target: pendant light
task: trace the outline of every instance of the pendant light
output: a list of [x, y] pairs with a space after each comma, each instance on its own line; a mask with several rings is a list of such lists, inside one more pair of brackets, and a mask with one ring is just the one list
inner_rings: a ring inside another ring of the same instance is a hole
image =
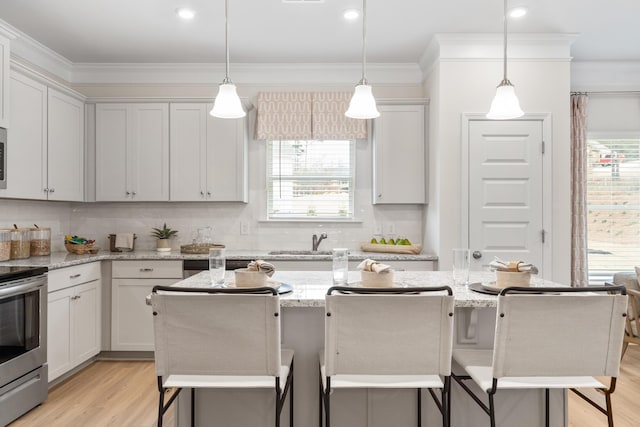
[[225, 0], [225, 41], [226, 63], [225, 78], [219, 86], [219, 91], [215, 99], [213, 107], [209, 114], [215, 117], [229, 119], [241, 118], [247, 115], [243, 108], [235, 86], [229, 78], [229, 54], [228, 31], [228, 0]]
[[357, 119], [369, 119], [379, 117], [380, 113], [377, 109], [375, 100], [372, 93], [372, 88], [368, 83], [365, 76], [366, 68], [366, 0], [363, 0], [362, 29], [363, 27], [362, 40], [362, 78], [355, 88], [353, 96], [350, 102], [349, 107], [345, 114], [347, 117]]
[[504, 0], [504, 42], [503, 65], [504, 76], [496, 90], [496, 94], [491, 104], [490, 110], [486, 117], [489, 119], [496, 119], [501, 120], [517, 118], [525, 115], [520, 107], [518, 99], [515, 93], [514, 87], [507, 77], [507, 0]]

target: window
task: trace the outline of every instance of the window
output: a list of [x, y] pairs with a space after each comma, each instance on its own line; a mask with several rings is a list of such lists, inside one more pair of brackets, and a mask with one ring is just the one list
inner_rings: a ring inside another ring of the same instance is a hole
[[267, 169], [268, 219], [344, 220], [353, 219], [354, 205], [355, 145], [354, 141], [344, 140], [281, 140], [283, 141], [267, 141]]
[[638, 262], [640, 255], [640, 138], [621, 139], [589, 138], [588, 143], [587, 205], [588, 263], [590, 283], [596, 284], [611, 280], [613, 273], [632, 269]]

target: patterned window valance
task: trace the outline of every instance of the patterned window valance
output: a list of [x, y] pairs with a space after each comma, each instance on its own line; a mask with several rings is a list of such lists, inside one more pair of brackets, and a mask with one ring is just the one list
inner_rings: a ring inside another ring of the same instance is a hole
[[348, 107], [351, 96], [351, 92], [260, 92], [258, 96], [258, 100], [255, 139], [260, 140], [303, 140], [344, 139], [348, 140], [367, 137], [367, 121], [347, 118], [344, 114]]

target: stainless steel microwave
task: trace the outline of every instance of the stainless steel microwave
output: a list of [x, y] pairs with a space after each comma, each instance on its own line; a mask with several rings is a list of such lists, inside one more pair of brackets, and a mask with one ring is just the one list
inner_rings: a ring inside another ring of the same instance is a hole
[[0, 128], [0, 189], [7, 189], [7, 130], [3, 128]]

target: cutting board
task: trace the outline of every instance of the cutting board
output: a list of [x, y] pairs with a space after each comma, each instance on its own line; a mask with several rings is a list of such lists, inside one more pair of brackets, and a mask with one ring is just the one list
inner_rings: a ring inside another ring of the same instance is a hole
[[383, 244], [361, 243], [361, 250], [365, 252], [395, 253], [396, 254], [418, 254], [422, 251], [422, 246], [417, 244], [407, 245], [393, 245]]

